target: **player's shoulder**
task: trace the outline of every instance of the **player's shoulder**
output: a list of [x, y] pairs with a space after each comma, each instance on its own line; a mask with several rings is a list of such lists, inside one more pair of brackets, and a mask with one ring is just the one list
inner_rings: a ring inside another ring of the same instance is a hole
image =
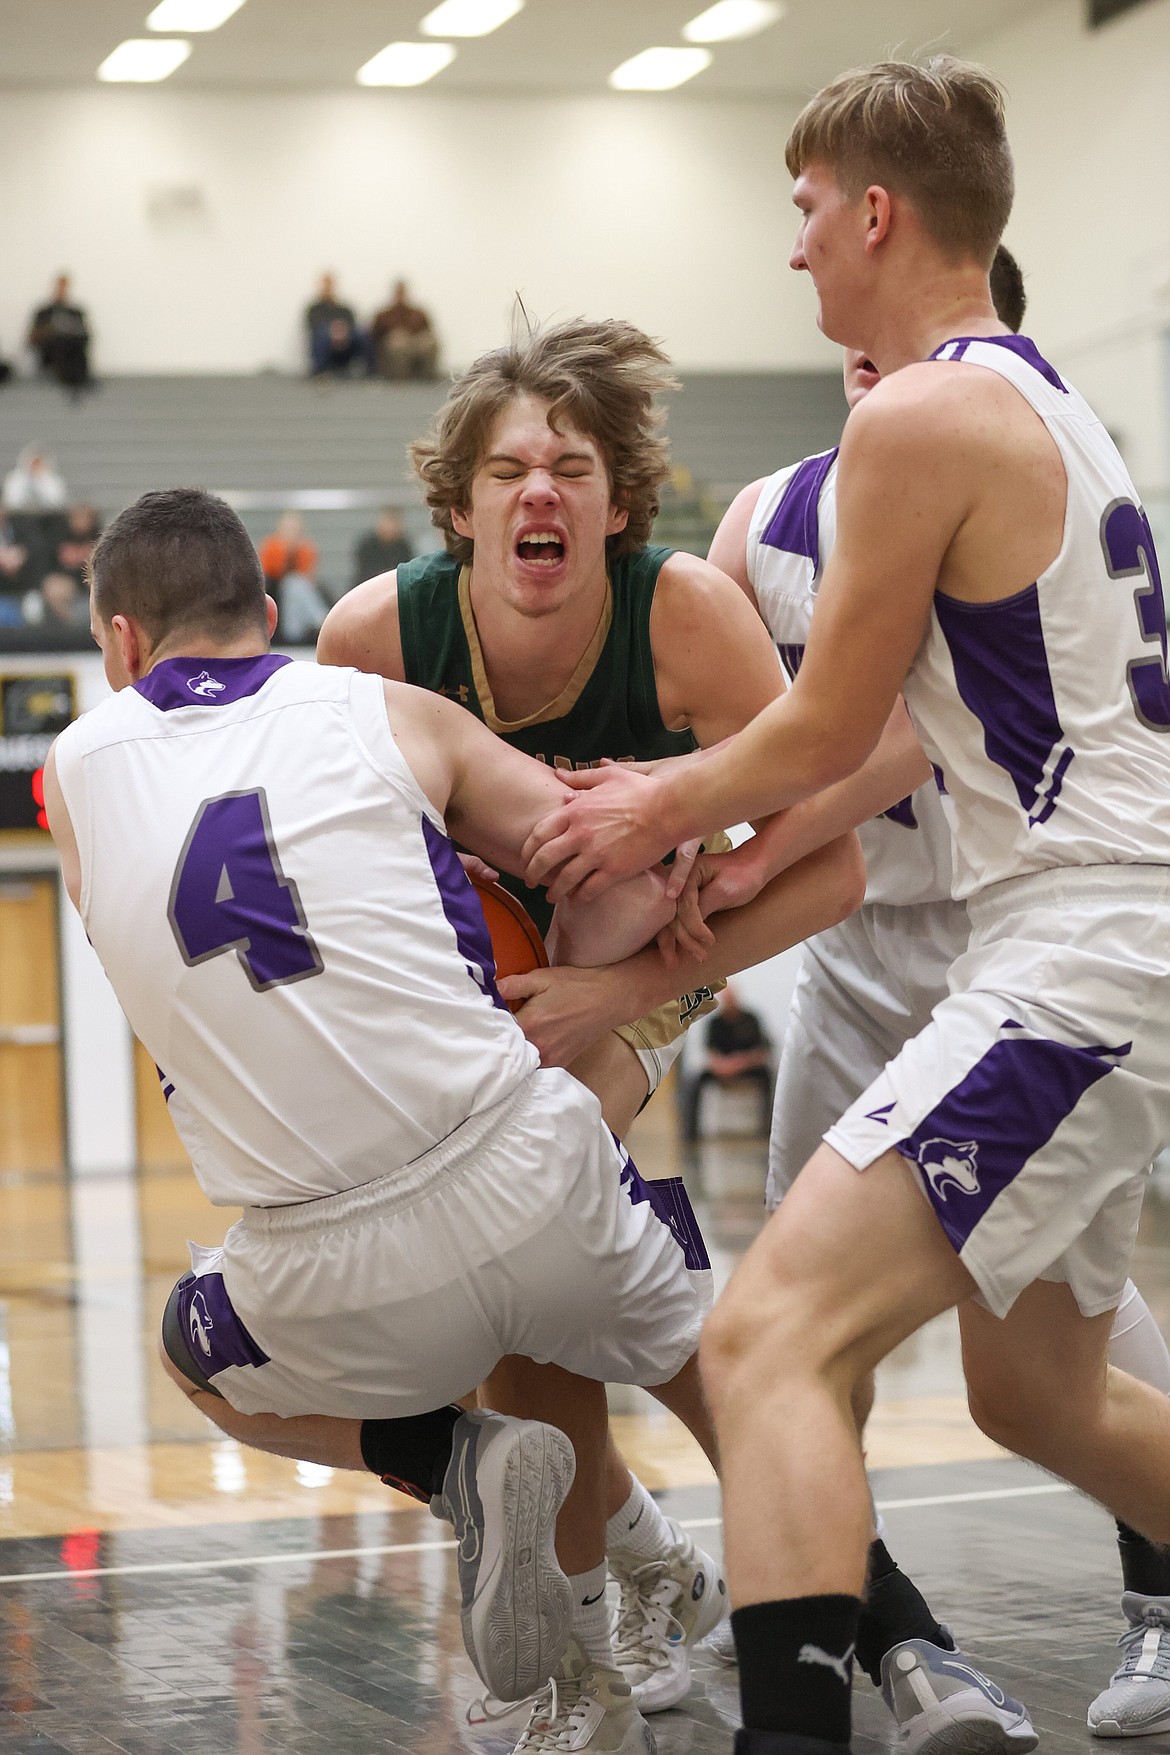
[[321, 628], [317, 645], [317, 661], [324, 665], [348, 666], [392, 677], [402, 676], [402, 656], [399, 617], [399, 587], [397, 570], [373, 577], [354, 588], [333, 604]]
[[887, 470], [898, 462], [926, 461], [981, 450], [1005, 418], [1010, 419], [1021, 409], [1021, 398], [1008, 381], [994, 372], [955, 361], [935, 360], [911, 363], [880, 381], [851, 411], [842, 434], [841, 457], [854, 463], [867, 456]]

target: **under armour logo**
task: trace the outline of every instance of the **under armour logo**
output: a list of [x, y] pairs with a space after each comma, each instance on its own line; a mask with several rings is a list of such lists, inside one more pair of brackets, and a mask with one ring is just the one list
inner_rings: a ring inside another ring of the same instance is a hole
[[798, 1651], [797, 1662], [818, 1665], [829, 1668], [838, 1675], [844, 1686], [849, 1687], [851, 1683], [851, 1666], [856, 1647], [852, 1643], [842, 1657], [836, 1657], [826, 1652], [819, 1646], [807, 1643]]
[[202, 698], [211, 698], [225, 690], [227, 685], [211, 676], [207, 670], [203, 670], [199, 675], [187, 680], [187, 687], [194, 694]]

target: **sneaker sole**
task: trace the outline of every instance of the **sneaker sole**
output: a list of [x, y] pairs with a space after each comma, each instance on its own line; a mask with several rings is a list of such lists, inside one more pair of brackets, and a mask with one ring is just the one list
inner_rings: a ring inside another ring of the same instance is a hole
[[1038, 1746], [1039, 1737], [1031, 1726], [1014, 1729], [998, 1724], [984, 1714], [949, 1718], [932, 1729], [926, 1729], [901, 1745], [911, 1755], [1025, 1755]]
[[[462, 1602], [461, 1619], [466, 1650], [485, 1685], [501, 1701], [521, 1700], [543, 1687], [561, 1659], [569, 1637], [572, 1611], [572, 1589], [555, 1556], [555, 1518], [573, 1482], [576, 1462], [570, 1441], [559, 1430], [536, 1422], [516, 1422], [486, 1450], [481, 1477], [464, 1483], [460, 1496], [444, 1495], [455, 1531]], [[450, 1466], [458, 1470], [470, 1447], [466, 1442]]]
[[1088, 1720], [1088, 1729], [1093, 1736], [1105, 1739], [1116, 1739], [1147, 1736], [1170, 1730], [1170, 1714], [1159, 1716], [1156, 1720], [1133, 1726], [1125, 1726], [1117, 1719], [1104, 1719], [1098, 1725]]

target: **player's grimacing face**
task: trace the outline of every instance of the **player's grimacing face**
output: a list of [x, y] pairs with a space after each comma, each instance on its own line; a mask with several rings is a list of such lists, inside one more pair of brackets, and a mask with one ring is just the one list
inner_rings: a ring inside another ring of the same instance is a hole
[[470, 508], [452, 513], [455, 530], [473, 541], [476, 578], [505, 594], [522, 613], [540, 615], [559, 608], [576, 588], [590, 588], [605, 567], [605, 539], [625, 527], [627, 512], [613, 505], [607, 469], [594, 439], [565, 424], [559, 432], [548, 424], [549, 403], [526, 394], [515, 398], [499, 412], [488, 434], [484, 453], [472, 482]]

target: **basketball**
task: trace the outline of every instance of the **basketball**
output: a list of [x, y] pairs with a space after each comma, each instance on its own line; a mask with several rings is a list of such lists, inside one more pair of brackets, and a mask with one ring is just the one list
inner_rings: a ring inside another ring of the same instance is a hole
[[549, 961], [543, 940], [535, 924], [521, 903], [498, 882], [488, 883], [472, 878], [472, 883], [481, 903], [491, 939], [497, 975], [506, 976], [530, 972], [535, 969], [548, 966]]

